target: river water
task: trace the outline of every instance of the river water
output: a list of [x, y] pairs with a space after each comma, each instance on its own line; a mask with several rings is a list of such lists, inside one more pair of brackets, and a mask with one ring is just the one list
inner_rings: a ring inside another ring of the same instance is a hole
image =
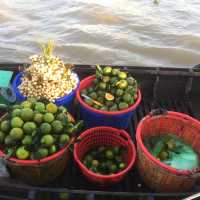
[[154, 4], [152, 0], [5, 0], [0, 0], [0, 62], [28, 62], [29, 55], [40, 52], [38, 45], [50, 39], [55, 40], [56, 44], [55, 53], [60, 56], [67, 62], [87, 64], [98, 64], [133, 65], [176, 67], [190, 67], [200, 62], [200, 0], [161, 0], [159, 5]]

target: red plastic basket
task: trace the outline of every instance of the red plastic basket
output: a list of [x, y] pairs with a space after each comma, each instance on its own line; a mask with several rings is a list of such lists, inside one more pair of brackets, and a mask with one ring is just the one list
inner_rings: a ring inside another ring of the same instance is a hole
[[[81, 170], [84, 175], [89, 181], [104, 185], [113, 184], [111, 183], [116, 183], [122, 180], [124, 177], [132, 167], [136, 159], [136, 152], [135, 147], [128, 133], [123, 130], [119, 130], [111, 127], [107, 127], [101, 126], [102, 127], [97, 127], [89, 129], [84, 132], [80, 135], [80, 139], [74, 146], [74, 158]], [[123, 146], [126, 150], [126, 154], [123, 155], [123, 158], [127, 165], [127, 167], [123, 170], [118, 173], [111, 175], [105, 175], [97, 174], [88, 169], [81, 161], [83, 157], [89, 150], [100, 146]]]

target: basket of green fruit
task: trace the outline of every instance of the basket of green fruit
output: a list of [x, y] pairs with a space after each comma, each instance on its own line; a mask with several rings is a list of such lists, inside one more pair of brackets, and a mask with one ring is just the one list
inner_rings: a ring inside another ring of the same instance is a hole
[[199, 151], [200, 139], [200, 122], [197, 120], [185, 114], [176, 112], [168, 111], [163, 113], [159, 111], [152, 112], [141, 120], [137, 128], [136, 136], [137, 146], [138, 166], [139, 172], [146, 185], [152, 189], [159, 192], [184, 192], [190, 190], [198, 180], [200, 175], [200, 155]]
[[90, 76], [82, 80], [76, 94], [76, 96], [80, 106], [80, 114], [85, 123], [85, 126], [88, 128], [98, 126], [109, 126], [124, 129], [128, 126], [130, 119], [134, 112], [137, 108], [141, 101], [141, 94], [136, 80], [132, 76], [132, 75], [118, 69], [114, 68], [108, 66], [103, 68], [98, 65], [96, 67], [96, 75]]
[[1, 144], [0, 149], [0, 156], [4, 158], [7, 166], [12, 176], [13, 177], [28, 183], [36, 185], [41, 185], [46, 184], [52, 181], [63, 172], [67, 164], [70, 144], [72, 144], [74, 140], [74, 134], [79, 128], [82, 122], [75, 123], [74, 119], [64, 106], [57, 106], [51, 102], [36, 101], [34, 98], [30, 98], [20, 104], [8, 107], [3, 107], [7, 109], [7, 113], [0, 118], [0, 140]]
[[74, 146], [74, 158], [82, 172], [89, 181], [93, 182], [98, 184], [105, 185], [116, 183], [122, 180], [126, 174], [130, 171], [135, 161], [136, 157], [136, 153], [135, 148], [130, 136], [125, 131], [110, 127], [105, 127], [98, 127], [92, 128], [87, 130], [79, 136], [77, 141]]

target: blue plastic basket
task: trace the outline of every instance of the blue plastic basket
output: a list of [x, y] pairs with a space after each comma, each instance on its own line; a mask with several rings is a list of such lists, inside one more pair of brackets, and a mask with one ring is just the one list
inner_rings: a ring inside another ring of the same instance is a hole
[[[75, 75], [77, 76], [78, 82], [77, 86], [72, 92], [65, 96], [57, 99], [55, 100], [55, 104], [59, 106], [61, 105], [66, 106], [69, 112], [73, 113], [74, 109], [73, 111], [73, 103], [76, 93], [77, 88], [78, 90], [79, 84], [80, 82], [78, 77], [76, 73]], [[21, 72], [17, 74], [14, 79], [12, 83], [12, 86], [14, 90], [18, 101], [21, 102], [25, 100], [26, 100], [27, 97], [23, 96], [20, 92], [18, 88], [18, 87], [21, 83], [21, 77], [23, 76], [23, 72]]]
[[76, 95], [80, 108], [80, 113], [81, 117], [84, 121], [86, 128], [89, 128], [99, 126], [109, 126], [121, 129], [125, 129], [127, 128], [131, 118], [141, 101], [141, 94], [139, 89], [138, 91], [138, 96], [137, 100], [135, 104], [128, 108], [121, 111], [109, 112], [111, 111], [104, 111], [98, 110], [87, 105], [82, 99], [80, 95], [80, 91], [85, 88], [89, 87], [92, 83], [93, 79], [94, 81], [95, 76], [90, 76], [81, 81], [79, 89], [77, 91]]

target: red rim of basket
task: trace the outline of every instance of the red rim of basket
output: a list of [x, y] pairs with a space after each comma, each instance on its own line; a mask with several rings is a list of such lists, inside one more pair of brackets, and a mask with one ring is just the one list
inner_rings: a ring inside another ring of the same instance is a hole
[[[154, 157], [148, 150], [143, 143], [141, 135], [143, 126], [143, 123], [147, 120], [153, 117], [155, 117], [150, 114], [149, 114], [141, 120], [137, 128], [136, 135], [136, 139], [140, 147], [146, 156], [155, 163], [166, 170], [176, 175], [189, 175], [193, 173], [195, 171], [191, 170], [179, 170], [169, 166], [163, 163]], [[171, 111], [167, 111], [167, 114], [171, 116], [169, 117], [180, 118], [191, 121], [191, 123], [195, 123], [199, 128], [200, 130], [200, 122], [197, 120], [185, 114]], [[159, 116], [154, 116], [157, 117]]]
[[88, 77], [87, 77], [80, 82], [80, 85], [78, 89], [77, 90], [76, 95], [78, 102], [91, 111], [94, 112], [101, 114], [111, 115], [122, 114], [129, 112], [137, 108], [137, 107], [140, 103], [142, 98], [141, 95], [140, 89], [138, 89], [137, 94], [137, 99], [135, 103], [131, 106], [128, 108], [121, 111], [104, 111], [96, 109], [87, 105], [82, 99], [80, 95], [81, 87], [82, 83], [86, 81], [93, 80], [95, 77], [95, 75], [93, 75]]
[[81, 169], [82, 170], [86, 171], [90, 176], [103, 179], [106, 180], [106, 179], [115, 178], [125, 175], [131, 168], [133, 165], [136, 159], [136, 150], [134, 145], [131, 139], [131, 138], [126, 131], [117, 129], [111, 127], [101, 126], [97, 127], [91, 128], [83, 132], [79, 137], [80, 138], [85, 138], [83, 137], [87, 136], [89, 131], [95, 131], [95, 130], [100, 128], [105, 130], [108, 129], [113, 131], [114, 132], [122, 132], [120, 133], [127, 136], [128, 140], [127, 142], [129, 146], [130, 144], [133, 151], [133, 158], [125, 169], [115, 174], [109, 175], [105, 175], [97, 174], [88, 169], [80, 160], [77, 154], [77, 143], [74, 144], [74, 158], [76, 162], [77, 162]]
[[38, 160], [22, 160], [11, 157], [7, 158], [7, 156], [1, 149], [0, 152], [0, 157], [4, 157], [6, 160], [16, 162], [14, 163], [29, 165], [36, 164], [40, 164], [45, 163], [54, 159], [58, 157], [64, 153], [75, 140], [75, 138], [71, 138], [70, 142], [63, 147], [62, 149], [55, 153], [42, 159]]

